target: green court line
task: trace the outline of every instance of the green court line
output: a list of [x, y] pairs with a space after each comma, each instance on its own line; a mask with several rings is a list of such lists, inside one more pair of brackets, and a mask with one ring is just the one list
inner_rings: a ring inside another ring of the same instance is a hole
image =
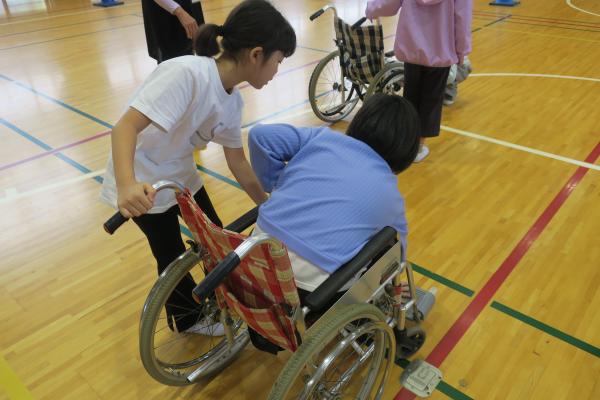
[[[495, 301], [493, 301], [490, 306], [495, 309], [549, 334], [563, 341], [600, 358], [600, 349], [539, 321]], [[414, 263], [412, 263], [414, 271], [454, 290], [469, 297], [473, 296], [475, 292], [470, 289]], [[198, 170], [206, 173], [239, 189], [239, 184], [231, 179], [201, 166], [197, 165]], [[455, 389], [448, 385], [444, 390], [451, 394]], [[450, 397], [460, 399], [468, 399], [468, 397], [454, 397], [444, 392]], [[191, 237], [189, 232], [184, 233]], [[444, 386], [442, 381], [439, 386]], [[457, 392], [456, 396], [462, 392]]]
[[[452, 399], [457, 400], [473, 400], [472, 398], [442, 380], [435, 389], [439, 391]], [[410, 361], [406, 359], [401, 358], [397, 358], [395, 363], [399, 366], [404, 369], [409, 365]]]
[[495, 301], [493, 301], [490, 306], [495, 309], [544, 332], [556, 338], [580, 349], [590, 354], [600, 358], [600, 348], [594, 346], [557, 329], [553, 327], [517, 311], [507, 306]]
[[463, 286], [453, 281], [435, 273], [424, 268], [416, 264], [411, 262], [413, 266], [414, 271], [440, 283], [469, 297], [473, 296], [474, 291]]

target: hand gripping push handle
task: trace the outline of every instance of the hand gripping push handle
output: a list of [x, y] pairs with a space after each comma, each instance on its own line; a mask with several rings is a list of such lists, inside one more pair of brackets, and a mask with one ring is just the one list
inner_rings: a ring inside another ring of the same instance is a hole
[[[117, 211], [114, 215], [107, 220], [103, 225], [105, 231], [112, 235], [123, 223], [127, 222], [128, 218], [124, 217], [121, 213]], [[162, 180], [152, 185], [154, 189], [158, 192], [164, 189], [173, 189], [177, 195], [178, 194], [184, 191], [184, 187], [180, 184], [176, 182]]]

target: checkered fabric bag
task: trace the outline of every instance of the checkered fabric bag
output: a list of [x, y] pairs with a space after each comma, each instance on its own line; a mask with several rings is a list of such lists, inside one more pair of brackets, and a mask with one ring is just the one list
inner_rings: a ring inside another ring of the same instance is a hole
[[[257, 246], [242, 260], [240, 264], [216, 290], [219, 307], [228, 306], [253, 329], [273, 343], [288, 350], [295, 351], [299, 345], [291, 315], [291, 311], [300, 303], [287, 251], [283, 245], [275, 249], [267, 243]], [[212, 270], [225, 256], [236, 248], [246, 237], [240, 234], [223, 229], [213, 224], [200, 209], [188, 189], [176, 196], [182, 215], [196, 242], [202, 246], [208, 253], [204, 261], [208, 271]]]
[[353, 28], [348, 24], [339, 18], [335, 18], [334, 23], [337, 41], [341, 43], [345, 53], [342, 62], [342, 68], [345, 76], [349, 77], [351, 80], [369, 84], [382, 67], [384, 54], [383, 31], [381, 25], [372, 25]]

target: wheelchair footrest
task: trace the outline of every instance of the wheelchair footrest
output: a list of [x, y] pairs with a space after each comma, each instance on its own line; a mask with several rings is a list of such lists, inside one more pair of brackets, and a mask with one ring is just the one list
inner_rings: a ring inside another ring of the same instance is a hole
[[415, 360], [408, 365], [401, 376], [400, 380], [402, 385], [408, 390], [421, 397], [429, 397], [442, 379], [442, 374], [439, 369], [423, 360]]

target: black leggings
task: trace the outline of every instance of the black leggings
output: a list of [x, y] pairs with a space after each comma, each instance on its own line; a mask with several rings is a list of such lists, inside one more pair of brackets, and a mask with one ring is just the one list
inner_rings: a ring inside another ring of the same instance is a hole
[[[159, 276], [165, 270], [168, 265], [185, 251], [185, 246], [182, 240], [178, 216], [181, 214], [178, 205], [174, 205], [165, 212], [156, 214], [146, 214], [139, 217], [134, 217], [133, 220], [147, 237], [149, 245], [157, 263]], [[166, 308], [169, 324], [172, 328], [171, 317], [175, 320], [176, 327], [180, 332], [194, 325], [201, 317], [197, 305], [191, 297], [191, 293], [196, 284], [191, 275], [189, 274], [183, 278], [167, 301]], [[214, 224], [222, 227], [222, 223], [216, 213], [204, 186], [193, 196], [202, 210]]]

